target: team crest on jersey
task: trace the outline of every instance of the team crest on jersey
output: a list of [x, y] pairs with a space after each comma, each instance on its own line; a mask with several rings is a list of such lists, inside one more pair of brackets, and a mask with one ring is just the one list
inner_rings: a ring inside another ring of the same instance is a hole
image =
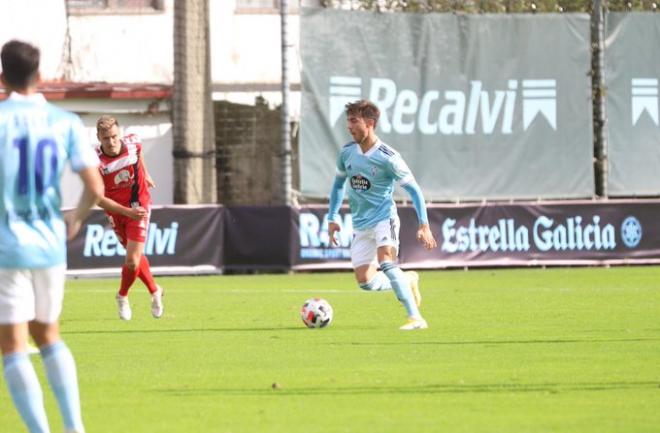
[[361, 191], [365, 191], [370, 189], [371, 185], [370, 181], [366, 178], [359, 174], [358, 175], [352, 176], [350, 180], [351, 186], [354, 190]]
[[120, 170], [114, 178], [115, 185], [118, 185], [125, 182], [129, 181], [131, 177], [130, 173], [128, 170], [124, 169], [125, 170]]
[[378, 170], [377, 169], [375, 166], [371, 166], [370, 169], [370, 170], [372, 177], [375, 177], [377, 173]]

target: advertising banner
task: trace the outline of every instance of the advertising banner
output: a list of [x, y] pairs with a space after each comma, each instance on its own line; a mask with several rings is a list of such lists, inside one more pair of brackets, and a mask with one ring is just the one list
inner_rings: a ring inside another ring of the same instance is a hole
[[[218, 206], [169, 206], [152, 208], [151, 217], [144, 252], [156, 274], [159, 267], [167, 267], [170, 273], [178, 270], [185, 271], [201, 270], [206, 272], [219, 271], [222, 267], [224, 232], [223, 208]], [[124, 260], [126, 252], [117, 239], [104, 213], [100, 210], [95, 210], [83, 226], [77, 237], [68, 243], [68, 268], [73, 275], [84, 270], [95, 272], [104, 269], [112, 269], [119, 272]]]
[[[431, 206], [428, 210], [431, 227], [439, 247], [427, 252], [416, 240], [417, 217], [412, 207], [399, 208], [401, 223], [399, 261], [404, 267], [435, 268], [473, 266], [502, 266], [647, 263], [660, 263], [660, 201], [628, 201], [602, 202], [583, 201], [575, 202], [463, 205]], [[302, 208], [299, 213], [299, 251], [295, 268], [302, 269], [327, 268], [350, 268], [350, 246], [353, 235], [351, 216], [347, 209], [342, 209], [342, 230], [337, 247], [330, 247], [327, 232], [326, 208]]]
[[302, 193], [314, 197], [327, 197], [335, 172], [335, 162], [340, 148], [351, 139], [347, 131], [344, 110], [346, 103], [368, 98], [379, 106], [381, 113], [376, 135], [403, 155], [429, 200], [443, 201], [497, 199], [579, 198], [592, 197], [594, 191], [589, 16], [585, 14], [485, 15], [383, 13], [326, 9], [303, 9], [301, 20], [302, 102], [300, 161]]
[[606, 129], [608, 161], [608, 196], [656, 196], [660, 194], [660, 128], [659, 104], [660, 54], [658, 47], [660, 28], [660, 15], [650, 12], [613, 12], [606, 14], [605, 29], [605, 60], [606, 108], [607, 118]]
[[[413, 207], [399, 207], [401, 223], [399, 261], [405, 268], [432, 268], [490, 266], [584, 265], [660, 263], [660, 200], [611, 200], [600, 202], [592, 201], [508, 203], [463, 205], [432, 205], [428, 207], [429, 221], [439, 247], [428, 252], [416, 240], [417, 218]], [[154, 208], [144, 251], [156, 274], [196, 273], [216, 273], [222, 271], [351, 269], [350, 250], [354, 234], [352, 216], [345, 206], [340, 213], [341, 229], [336, 238], [339, 245], [331, 247], [327, 229], [327, 206], [288, 207], [244, 206], [226, 208], [218, 206], [169, 206]], [[101, 211], [95, 211], [77, 237], [69, 243], [68, 258], [69, 271], [71, 275], [118, 273], [124, 261], [125, 252]]]
[[296, 225], [295, 210], [286, 206], [238, 206], [226, 208], [225, 217], [226, 232], [224, 246], [224, 265], [227, 270], [249, 270], [256, 269], [289, 270], [293, 262], [293, 250], [295, 243]]

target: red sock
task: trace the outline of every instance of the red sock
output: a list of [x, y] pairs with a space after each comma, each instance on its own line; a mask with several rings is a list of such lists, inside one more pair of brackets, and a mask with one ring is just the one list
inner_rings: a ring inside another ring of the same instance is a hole
[[131, 270], [125, 263], [122, 267], [121, 281], [120, 286], [119, 295], [124, 297], [128, 295], [129, 289], [136, 279], [139, 272], [139, 268], [135, 270]]
[[141, 260], [139, 266], [139, 272], [138, 276], [146, 286], [149, 292], [152, 294], [156, 292], [158, 288], [153, 278], [150, 268], [149, 262], [146, 256], [142, 255]]

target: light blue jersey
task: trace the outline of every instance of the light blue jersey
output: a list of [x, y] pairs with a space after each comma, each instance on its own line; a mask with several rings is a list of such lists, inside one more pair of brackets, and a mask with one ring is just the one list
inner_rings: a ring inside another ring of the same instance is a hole
[[[395, 217], [397, 211], [393, 196], [395, 181], [402, 186], [415, 181], [411, 171], [398, 152], [379, 140], [364, 154], [359, 145], [352, 141], [343, 147], [338, 157], [336, 166], [338, 179], [348, 179], [348, 197], [352, 215], [353, 226], [360, 230], [374, 227], [378, 222]], [[334, 219], [333, 214], [329, 218]]]
[[0, 268], [38, 268], [55, 266], [66, 262], [66, 230], [60, 210], [61, 201], [60, 180], [65, 163], [69, 160], [73, 171], [78, 172], [84, 168], [98, 165], [98, 158], [88, 143], [81, 120], [75, 115], [62, 110], [47, 102], [41, 93], [28, 96], [12, 93], [6, 101], [0, 102], [0, 191], [2, 195], [0, 202]]

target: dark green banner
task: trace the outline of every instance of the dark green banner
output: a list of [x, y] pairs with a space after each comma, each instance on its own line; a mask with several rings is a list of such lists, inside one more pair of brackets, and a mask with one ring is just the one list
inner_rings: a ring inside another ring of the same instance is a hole
[[301, 43], [303, 68], [303, 89], [301, 131], [301, 179], [303, 194], [316, 197], [327, 196], [334, 174], [334, 163], [339, 148], [349, 140], [343, 109], [347, 102], [366, 97], [378, 104], [382, 112], [377, 133], [382, 140], [400, 151], [414, 172], [428, 200], [455, 200], [592, 197], [594, 188], [592, 159], [593, 155], [590, 87], [589, 16], [582, 14], [506, 15], [476, 15], [379, 13], [322, 9], [304, 9], [302, 15]]
[[660, 194], [660, 128], [658, 86], [660, 75], [660, 16], [654, 13], [641, 13], [627, 12], [607, 14], [605, 29], [606, 38], [605, 55], [605, 68], [607, 128], [607, 148], [609, 167], [608, 174], [608, 192], [610, 196], [656, 196]]

